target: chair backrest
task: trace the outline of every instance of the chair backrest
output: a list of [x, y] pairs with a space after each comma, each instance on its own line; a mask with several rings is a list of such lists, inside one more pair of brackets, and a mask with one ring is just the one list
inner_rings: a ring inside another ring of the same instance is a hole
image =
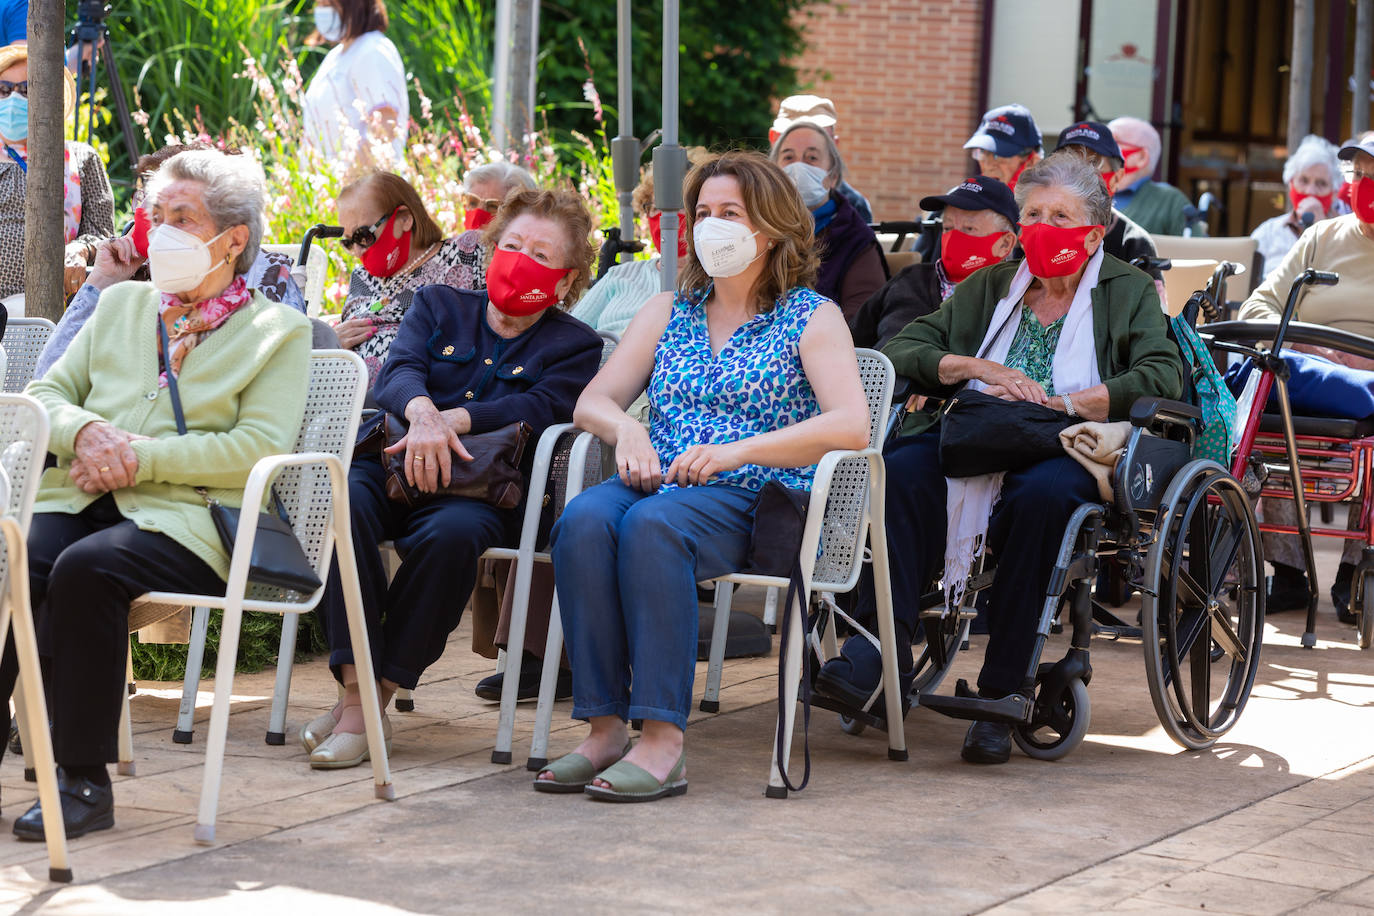
[[[49, 423], [46, 411], [35, 399], [22, 394], [2, 393], [0, 397], [0, 467], [8, 493], [2, 512], [16, 518], [22, 530], [27, 533], [48, 447]], [[5, 585], [8, 572], [8, 553], [0, 545], [0, 592]]]
[[[563, 434], [556, 443], [552, 454], [546, 492], [546, 497], [550, 502], [554, 521], [560, 516], [566, 503], [569, 469], [572, 447], [583, 432], [575, 429]], [[581, 489], [585, 490], [600, 483], [607, 478], [602, 459], [602, 442], [594, 437], [590, 437], [590, 442], [585, 463]], [[597, 331], [603, 342], [600, 366], [604, 367], [619, 342], [618, 336], [610, 332]]]
[[[848, 591], [857, 581], [862, 564], [866, 539], [870, 473], [868, 459], [849, 458], [840, 462], [831, 479], [821, 534], [821, 549], [813, 573], [813, 588], [831, 591]], [[886, 418], [895, 383], [895, 370], [889, 359], [876, 350], [860, 349], [856, 351], [861, 381], [868, 403], [870, 423], [869, 447], [881, 449]]]
[[1193, 293], [1204, 288], [1218, 265], [1218, 260], [1204, 259], [1192, 260], [1172, 259], [1172, 265], [1169, 270], [1163, 272], [1163, 278], [1167, 299], [1167, 314], [1171, 317], [1179, 315]]
[[601, 337], [603, 345], [599, 368], [604, 367], [619, 342], [619, 336], [611, 332], [605, 331], [597, 331], [598, 335]]
[[[305, 283], [302, 291], [306, 304], [307, 314], [312, 317], [318, 316], [321, 311], [326, 280], [328, 260], [326, 251], [318, 245], [311, 245], [305, 266]], [[299, 244], [262, 244], [262, 250], [285, 255], [292, 259], [293, 265], [299, 254]]]
[[22, 391], [34, 375], [40, 354], [57, 326], [47, 319], [34, 317], [11, 317], [6, 324], [2, 342], [6, 359], [4, 374], [3, 391], [7, 393], [17, 393]]
[[1151, 235], [1159, 257], [1183, 260], [1228, 260], [1241, 264], [1245, 269], [1245, 273], [1227, 278], [1225, 298], [1228, 302], [1244, 301], [1258, 284], [1261, 277], [1258, 270], [1257, 241], [1249, 237], [1190, 237], [1159, 235]]
[[900, 252], [888, 252], [884, 255], [891, 275], [895, 276], [899, 271], [912, 264], [920, 262], [922, 258], [920, 253], [915, 251], [902, 251]]

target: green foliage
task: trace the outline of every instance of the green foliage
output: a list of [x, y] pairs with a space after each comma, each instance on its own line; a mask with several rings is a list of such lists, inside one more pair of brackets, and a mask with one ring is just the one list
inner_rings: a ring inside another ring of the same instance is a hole
[[[243, 616], [236, 672], [253, 673], [276, 664], [281, 634], [281, 616], [274, 614], [247, 613]], [[143, 644], [135, 640], [131, 644], [134, 674], [137, 680], [174, 681], [183, 678], [187, 657], [187, 646], [172, 644]], [[301, 660], [328, 648], [316, 614], [301, 615], [296, 644], [296, 659]], [[212, 610], [208, 621], [206, 644], [202, 667], [202, 678], [214, 677], [220, 638], [221, 611]]]
[[436, 0], [432, 2], [410, 2], [405, 0], [388, 4], [390, 26], [387, 33], [425, 96], [440, 101], [437, 110], [456, 119], [455, 98], [464, 100], [469, 110], [480, 111], [489, 107], [491, 91], [490, 73], [495, 19], [493, 3], [480, 0]]

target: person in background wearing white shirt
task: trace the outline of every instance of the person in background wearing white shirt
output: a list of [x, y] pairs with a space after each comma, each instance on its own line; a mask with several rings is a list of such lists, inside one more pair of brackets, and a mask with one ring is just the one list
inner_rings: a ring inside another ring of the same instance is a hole
[[1307, 227], [1318, 221], [1351, 212], [1336, 196], [1344, 180], [1335, 145], [1320, 136], [1310, 135], [1302, 140], [1295, 151], [1285, 162], [1282, 175], [1290, 205], [1286, 212], [1261, 222], [1250, 235], [1258, 242], [1258, 250], [1263, 260], [1261, 280], [1276, 270]]
[[[389, 25], [384, 0], [317, 0], [315, 8], [316, 40], [333, 44], [306, 90], [304, 105], [306, 141], [327, 159], [353, 170], [369, 167], [394, 168], [404, 162], [410, 115], [404, 65], [394, 44], [383, 34]], [[387, 155], [386, 146], [390, 145], [391, 162], [380, 161], [378, 157]]]

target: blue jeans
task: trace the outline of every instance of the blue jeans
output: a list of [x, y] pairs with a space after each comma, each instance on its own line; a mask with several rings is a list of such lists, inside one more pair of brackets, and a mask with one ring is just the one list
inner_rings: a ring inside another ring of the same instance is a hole
[[697, 646], [699, 613], [695, 582], [738, 571], [746, 564], [755, 492], [723, 483], [674, 489], [650, 495], [628, 487], [615, 477], [578, 495], [566, 508], [552, 533], [552, 553], [559, 606], [573, 678], [574, 718], [614, 715], [624, 720], [632, 718], [668, 722], [685, 729], [691, 701]]

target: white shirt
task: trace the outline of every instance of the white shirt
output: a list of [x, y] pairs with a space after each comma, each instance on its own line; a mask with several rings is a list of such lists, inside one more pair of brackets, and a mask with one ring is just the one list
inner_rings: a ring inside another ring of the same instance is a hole
[[404, 66], [395, 45], [380, 31], [364, 33], [346, 46], [337, 45], [329, 51], [306, 90], [304, 104], [306, 140], [330, 159], [353, 156], [357, 139], [364, 134], [367, 117], [379, 108], [391, 107], [397, 112], [397, 132], [392, 142], [395, 163], [377, 163], [384, 169], [403, 162], [409, 121], [409, 105]]

